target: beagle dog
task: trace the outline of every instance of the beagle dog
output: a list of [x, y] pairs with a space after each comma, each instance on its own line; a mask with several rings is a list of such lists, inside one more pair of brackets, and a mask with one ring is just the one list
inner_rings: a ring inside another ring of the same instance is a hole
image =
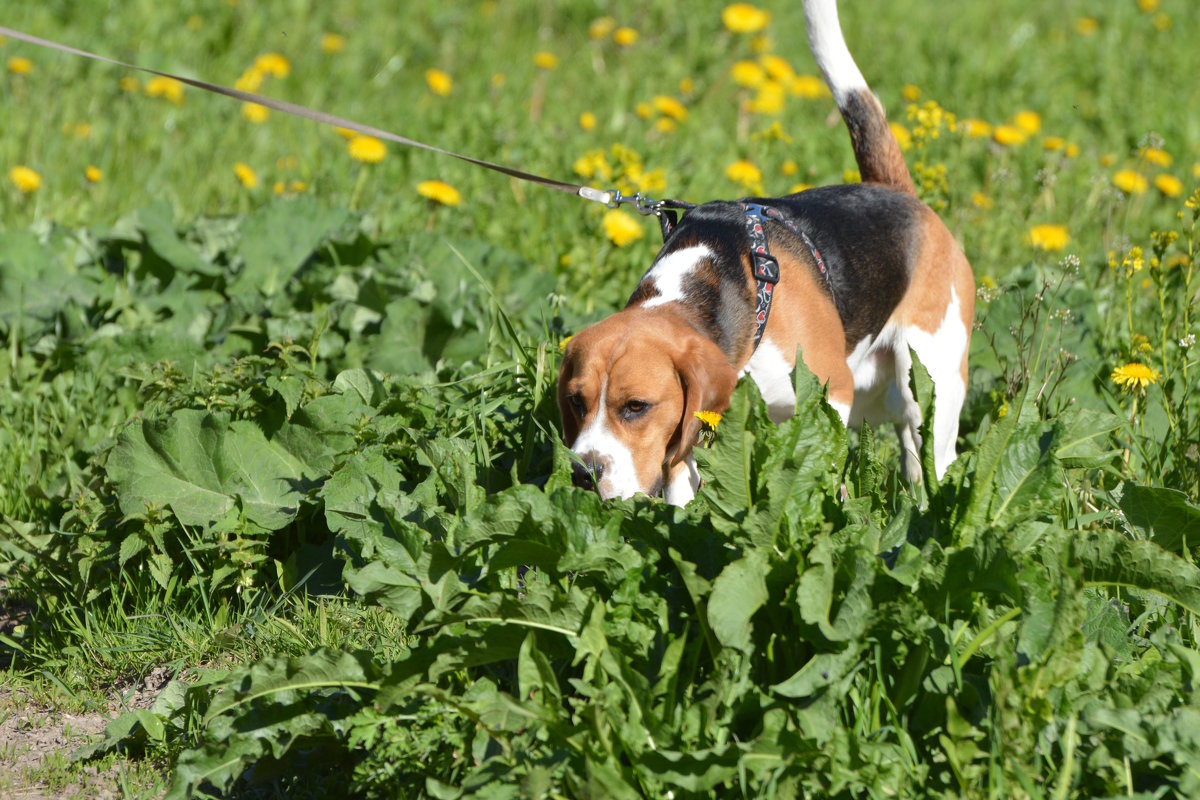
[[795, 413], [792, 374], [798, 349], [807, 367], [827, 386], [828, 400], [847, 425], [894, 423], [902, 444], [902, 467], [907, 480], [918, 481], [921, 413], [908, 386], [911, 347], [929, 372], [935, 387], [933, 431], [936, 475], [940, 478], [955, 458], [959, 416], [966, 392], [968, 347], [973, 322], [975, 286], [970, 264], [944, 223], [920, 199], [884, 113], [845, 45], [834, 0], [804, 0], [810, 47], [848, 128], [863, 183], [816, 188], [785, 197], [709, 202], [691, 209], [673, 229], [625, 309], [577, 333], [566, 346], [559, 375], [558, 399], [566, 442], [578, 458], [576, 483], [595, 486], [603, 498], [660, 493], [672, 505], [686, 505], [701, 483], [692, 452], [702, 427], [697, 411], [724, 412], [739, 376], [749, 374], [759, 387], [773, 421], [782, 422]]

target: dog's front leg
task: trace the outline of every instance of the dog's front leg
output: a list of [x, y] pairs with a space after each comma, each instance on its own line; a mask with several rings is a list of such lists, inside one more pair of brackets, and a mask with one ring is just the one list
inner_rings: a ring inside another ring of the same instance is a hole
[[685, 458], [671, 468], [664, 469], [663, 484], [663, 496], [667, 503], [681, 507], [685, 506], [695, 497], [701, 482], [700, 476], [693, 455], [689, 453]]

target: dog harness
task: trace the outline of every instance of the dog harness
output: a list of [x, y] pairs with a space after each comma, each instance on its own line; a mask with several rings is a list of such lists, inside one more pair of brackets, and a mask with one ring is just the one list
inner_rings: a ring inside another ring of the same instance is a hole
[[756, 287], [755, 325], [753, 335], [753, 351], [757, 350], [769, 317], [775, 284], [779, 281], [780, 271], [777, 259], [770, 252], [764, 224], [768, 219], [781, 223], [801, 239], [810, 251], [818, 270], [824, 278], [832, 295], [832, 283], [822, 256], [808, 235], [775, 208], [756, 203], [742, 202], [740, 206], [745, 215], [745, 228], [750, 241]]

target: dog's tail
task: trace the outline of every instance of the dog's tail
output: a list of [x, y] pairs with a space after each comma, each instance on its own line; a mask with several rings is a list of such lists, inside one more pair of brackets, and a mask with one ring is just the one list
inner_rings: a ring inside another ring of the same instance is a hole
[[897, 141], [888, 124], [883, 108], [868, 86], [846, 45], [840, 25], [835, 0], [804, 0], [803, 5], [811, 51], [829, 86], [849, 131], [862, 181], [881, 184], [896, 190], [916, 195], [915, 187]]

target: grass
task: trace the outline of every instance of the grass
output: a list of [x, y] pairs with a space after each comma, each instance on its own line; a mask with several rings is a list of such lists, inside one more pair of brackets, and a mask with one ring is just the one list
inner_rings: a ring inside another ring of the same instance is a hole
[[[642, 236], [620, 244], [606, 234], [605, 209], [431, 154], [391, 146], [379, 164], [356, 162], [338, 132], [275, 113], [256, 124], [234, 102], [186, 89], [180, 102], [149, 96], [147, 77], [6, 41], [0, 48], [0, 328], [5, 346], [0, 365], [0, 650], [6, 682], [39, 706], [96, 712], [157, 667], [199, 683], [189, 702], [207, 703], [205, 676], [232, 674], [261, 682], [281, 657], [321, 673], [326, 653], [368, 652], [378, 665], [401, 665], [433, 646], [446, 664], [459, 657], [436, 622], [452, 605], [414, 613], [395, 573], [442, 581], [441, 556], [426, 548], [480, 522], [504, 528], [511, 493], [532, 482], [564, 504], [553, 397], [554, 345], [564, 334], [621, 306], [658, 247], [654, 221], [637, 219]], [[1186, 203], [1200, 181], [1199, 19], [1187, 1], [1051, 4], [1006, 0], [990, 4], [842, 3], [848, 43], [892, 118], [912, 139], [906, 156], [922, 193], [962, 241], [981, 288], [962, 431], [963, 485], [927, 496], [921, 513], [894, 472], [894, 440], [854, 439], [853, 486], [882, 535], [905, 529], [912, 547], [990, 540], [963, 521], [989, 512], [1007, 533], [996, 546], [1024, 566], [1009, 585], [1059, 587], [1016, 597], [977, 592], [960, 608], [910, 614], [950, 638], [925, 650], [880, 639], [833, 715], [864, 748], [908, 736], [907, 781], [930, 769], [948, 794], [993, 783], [1029, 797], [1098, 789], [1107, 768], [1084, 766], [1105, 747], [1141, 765], [1142, 751], [1105, 733], [1079, 698], [1185, 713], [1136, 681], [1160, 668], [1179, 704], [1191, 703], [1172, 643], [1195, 655], [1196, 619], [1115, 568], [1069, 579], [1049, 556], [1020, 561], [1102, 532], [1156, 545], [1183, 564], [1192, 563], [1200, 486], [1196, 214]], [[122, 59], [232, 85], [266, 52], [284, 55], [288, 73], [264, 78], [261, 91], [474, 156], [557, 178], [697, 201], [853, 180], [853, 155], [829, 97], [788, 94], [778, 115], [747, 111], [758, 90], [737, 85], [733, 65], [771, 53], [811, 75], [799, 3], [776, 6], [763, 40], [723, 30], [720, 4], [550, 3], [431, 4], [240, 2], [172, 7], [136, 0], [93, 15], [67, 4], [11, 0], [0, 23]], [[439, 742], [484, 762], [491, 751], [456, 714], [492, 687], [521, 698], [532, 681], [544, 695], [613, 666], [579, 666], [542, 639], [490, 667], [467, 663], [429, 683], [462, 703], [401, 708], [439, 736], [413, 740], [373, 718], [361, 744], [392, 756], [357, 762], [360, 788], [396, 786], [395, 764], [432, 762], [467, 773]], [[154, 492], [166, 461], [121, 476], [120, 459], [148, 458], [131, 433], [141, 422], [182, 439], [188, 412], [210, 414], [229, 453], [283, 448], [303, 469], [278, 491], [257, 480], [271, 470], [210, 447], [204, 454], [232, 508], [199, 523]], [[646, 597], [617, 581], [592, 587], [637, 628], [655, 596], [705, 598], [725, 560], [695, 566], [704, 582], [670, 583], [643, 523], [692, 532], [696, 517], [666, 520], [648, 503], [603, 513], [573, 499], [520, 531], [533, 542], [557, 516], [607, 521], [578, 536], [641, 543]], [[461, 580], [515, 592], [562, 567], [563, 604], [581, 569], [556, 563], [516, 576], [544, 553], [526, 541], [522, 558], [503, 567], [454, 561]], [[772, 507], [766, 486], [744, 493], [714, 478], [701, 515], [753, 558], [770, 559], [720, 509]], [[695, 647], [693, 626], [680, 634], [680, 686], [697, 688], [729, 664]], [[997, 486], [1028, 465], [1029, 484], [996, 502], [963, 500], [994, 454]], [[175, 709], [163, 717], [181, 734], [146, 746], [172, 762], [204, 734]], [[772, 593], [794, 575], [807, 593], [820, 583], [817, 561], [772, 563]], [[779, 658], [728, 684], [731, 696], [797, 657], [796, 642], [771, 640]], [[28, 779], [64, 791], [81, 768], [55, 756]], [[624, 689], [636, 695], [642, 662], [611, 629]], [[950, 684], [937, 726], [904, 702]], [[455, 207], [420, 198], [417, 184], [439, 178], [462, 193]], [[1094, 696], [1064, 677], [1083, 662], [1114, 689]], [[588, 31], [603, 16], [638, 32], [631, 46]], [[838, 564], [858, 551], [853, 526], [835, 528]], [[1136, 363], [1154, 380], [1122, 389], [1111, 376]], [[9, 174], [18, 165], [36, 170], [41, 188], [23, 193]], [[739, 159], [758, 168], [761, 187], [726, 175]], [[806, 617], [795, 625], [818, 643], [834, 623]], [[144, 761], [132, 760], [125, 796], [143, 791]], [[452, 77], [448, 96], [431, 91], [430, 68]], [[1001, 143], [1024, 111], [1025, 143]], [[700, 623], [709, 650], [737, 649]], [[807, 555], [821, 536], [795, 531], [793, 542]], [[1019, 640], [1034, 666], [1017, 665], [1006, 645]], [[900, 600], [881, 593], [870, 601], [894, 614]], [[715, 459], [737, 446], [736, 437], [718, 437]], [[321, 48], [327, 33], [345, 36], [341, 51]], [[744, 463], [759, 469], [768, 455], [749, 448]], [[989, 134], [970, 136], [966, 119], [987, 123]], [[1057, 638], [1064, 619], [1087, 635]], [[898, 690], [909, 671], [929, 681]], [[764, 612], [744, 625], [761, 638]], [[610, 710], [591, 707], [599, 731]], [[504, 555], [510, 541], [479, 546]]]

